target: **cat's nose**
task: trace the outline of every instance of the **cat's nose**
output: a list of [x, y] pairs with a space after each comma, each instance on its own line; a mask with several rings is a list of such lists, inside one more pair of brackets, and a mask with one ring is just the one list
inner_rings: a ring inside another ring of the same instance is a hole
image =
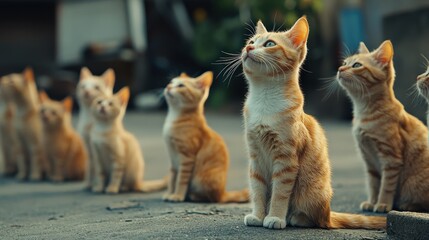
[[348, 69], [348, 66], [340, 66], [338, 69], [339, 72], [342, 72]]
[[248, 45], [247, 47], [246, 45], [246, 52], [248, 52], [256, 48], [252, 45]]

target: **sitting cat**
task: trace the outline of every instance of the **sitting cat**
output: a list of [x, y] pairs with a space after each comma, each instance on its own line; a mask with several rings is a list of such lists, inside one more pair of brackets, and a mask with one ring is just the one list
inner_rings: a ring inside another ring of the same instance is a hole
[[121, 89], [118, 93], [112, 96], [103, 95], [96, 98], [92, 103], [91, 110], [94, 121], [90, 132], [91, 148], [94, 166], [95, 174], [94, 182], [91, 188], [93, 192], [104, 192], [113, 194], [126, 191], [133, 191], [150, 192], [165, 189], [167, 185], [167, 179], [148, 181], [143, 181], [144, 169], [144, 161], [139, 142], [136, 137], [125, 129], [122, 122], [125, 114], [130, 93], [128, 86]]
[[12, 101], [10, 94], [3, 86], [7, 81], [0, 79], [0, 140], [1, 152], [3, 160], [3, 170], [0, 174], [2, 174], [5, 176], [14, 176], [17, 172], [17, 165], [15, 157], [20, 150], [15, 126], [14, 122], [16, 113], [16, 108]]
[[12, 74], [2, 77], [2, 88], [11, 95], [11, 98], [16, 107], [16, 121], [15, 121], [17, 133], [22, 151], [18, 151], [15, 156], [17, 162], [18, 172], [16, 176], [18, 179], [23, 180], [28, 178], [31, 180], [41, 180], [46, 177], [50, 171], [50, 167], [45, 156], [45, 152], [43, 144], [42, 125], [39, 113], [39, 107], [40, 107], [36, 85], [33, 70], [30, 68], [26, 68], [22, 74]]
[[260, 20], [257, 24], [256, 33], [247, 42], [242, 51], [241, 58], [244, 74], [247, 80], [249, 88], [243, 112], [246, 138], [249, 155], [251, 196], [253, 207], [252, 213], [247, 215], [244, 220], [245, 224], [249, 226], [261, 226], [272, 229], [282, 229], [288, 225], [300, 227], [341, 228], [360, 228], [373, 229], [386, 228], [386, 218], [332, 212], [330, 204], [333, 193], [331, 185], [331, 172], [326, 139], [324, 131], [315, 118], [305, 113], [303, 108], [304, 98], [299, 85], [299, 72], [307, 53], [307, 40], [309, 33], [309, 27], [306, 17], [301, 17], [291, 29], [285, 32], [268, 32]]
[[229, 192], [225, 191], [226, 180], [229, 163], [229, 158], [226, 146], [222, 138], [208, 126], [204, 116], [204, 103], [208, 97], [209, 91], [213, 76], [212, 72], [207, 72], [194, 79], [183, 74], [171, 81], [166, 88], [164, 93], [169, 107], [168, 114], [164, 125], [163, 134], [165, 139], [171, 162], [171, 167], [170, 182], [168, 186], [168, 191], [164, 198], [165, 201], [180, 202], [186, 200], [198, 202], [248, 202], [248, 190], [236, 191]]
[[51, 100], [45, 92], [40, 92], [41, 107], [40, 112], [42, 120], [44, 132], [44, 142], [48, 160], [51, 167], [51, 172], [50, 176], [52, 181], [59, 182], [67, 180], [83, 180], [86, 167], [87, 155], [84, 146], [84, 144], [77, 132], [73, 129], [71, 121], [72, 101], [71, 97], [67, 97], [61, 102]]
[[94, 172], [94, 168], [91, 154], [90, 145], [89, 133], [92, 125], [92, 114], [90, 109], [92, 103], [95, 98], [99, 96], [104, 94], [111, 95], [113, 90], [115, 79], [115, 75], [113, 70], [111, 69], [106, 70], [101, 76], [94, 76], [87, 67], [81, 68], [80, 79], [77, 86], [76, 93], [77, 100], [79, 104], [80, 109], [77, 127], [77, 130], [84, 142], [89, 158], [87, 162], [86, 174], [85, 178], [86, 184], [86, 188], [91, 189]]
[[425, 125], [416, 118], [405, 111], [403, 106], [395, 97], [393, 87], [395, 76], [393, 61], [393, 47], [391, 41], [384, 41], [377, 49], [371, 52], [361, 42], [358, 53], [345, 59], [343, 66], [339, 67], [337, 75], [338, 84], [346, 91], [353, 103], [353, 133], [359, 152], [365, 163], [368, 177], [369, 196], [367, 201], [362, 202], [361, 209], [365, 211], [388, 212], [393, 209], [408, 211], [429, 211], [429, 152], [427, 139], [428, 131]]

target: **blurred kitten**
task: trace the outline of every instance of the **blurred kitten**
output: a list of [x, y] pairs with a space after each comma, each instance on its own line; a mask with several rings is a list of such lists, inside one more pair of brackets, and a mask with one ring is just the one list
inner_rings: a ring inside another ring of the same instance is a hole
[[196, 78], [192, 78], [184, 74], [174, 78], [166, 88], [164, 94], [166, 98], [169, 108], [167, 117], [165, 121], [163, 132], [171, 162], [171, 167], [170, 182], [168, 188], [168, 192], [164, 197], [165, 201], [180, 202], [186, 200], [198, 202], [248, 202], [249, 198], [248, 190], [226, 192], [225, 189], [229, 161], [228, 150], [222, 138], [207, 125], [204, 114], [204, 104], [209, 94], [209, 89], [212, 83], [213, 76], [212, 72], [207, 72]]
[[80, 109], [77, 127], [78, 132], [84, 141], [88, 157], [87, 166], [85, 179], [88, 190], [91, 188], [94, 174], [94, 170], [90, 147], [90, 143], [89, 134], [93, 121], [91, 112], [90, 108], [92, 103], [95, 98], [101, 95], [111, 95], [113, 90], [115, 79], [115, 75], [113, 70], [111, 69], [106, 70], [101, 76], [94, 76], [87, 67], [81, 69], [79, 84], [78, 82], [76, 93]]
[[3, 86], [4, 82], [2, 77], [0, 80], [0, 140], [3, 162], [3, 172], [0, 173], [6, 176], [14, 176], [17, 171], [17, 165], [15, 157], [19, 150], [20, 152], [18, 139], [14, 122], [16, 111], [15, 106], [11, 100], [12, 100], [9, 92]]
[[92, 187], [93, 192], [104, 192], [113, 194], [126, 191], [133, 191], [150, 192], [165, 189], [167, 185], [167, 179], [148, 181], [143, 181], [144, 169], [144, 161], [139, 142], [133, 134], [124, 129], [123, 120], [130, 94], [128, 86], [121, 89], [118, 93], [112, 96], [103, 95], [96, 98], [92, 104], [91, 111], [94, 118], [94, 123], [90, 133], [91, 147], [95, 173], [94, 181]]
[[[343, 66], [338, 68], [337, 79], [339, 84], [347, 93], [353, 104], [353, 132], [359, 152], [365, 163], [367, 171], [369, 192], [367, 201], [362, 202], [360, 207], [363, 211], [388, 212], [393, 209], [408, 211], [429, 211], [429, 152], [427, 139], [428, 131], [426, 126], [418, 119], [406, 112], [402, 104], [396, 99], [393, 88], [395, 77], [395, 71], [393, 61], [394, 50], [391, 42], [387, 39], [375, 50], [370, 52], [363, 42], [360, 45], [358, 53], [345, 59]], [[425, 82], [421, 82], [416, 85], [423, 86]]]
[[86, 167], [87, 155], [84, 148], [84, 144], [77, 132], [72, 128], [71, 117], [72, 105], [73, 103], [71, 97], [67, 97], [61, 102], [51, 100], [45, 92], [40, 92], [41, 107], [40, 112], [42, 120], [44, 132], [44, 142], [47, 155], [51, 168], [51, 181], [60, 182], [67, 180], [83, 180]]
[[18, 170], [16, 177], [21, 180], [29, 178], [31, 180], [41, 180], [49, 174], [50, 167], [46, 159], [43, 145], [42, 126], [39, 111], [39, 102], [33, 70], [30, 68], [26, 68], [22, 74], [12, 74], [2, 77], [2, 88], [9, 93], [13, 102], [16, 106], [16, 128], [22, 151], [18, 151], [15, 156], [16, 158]]

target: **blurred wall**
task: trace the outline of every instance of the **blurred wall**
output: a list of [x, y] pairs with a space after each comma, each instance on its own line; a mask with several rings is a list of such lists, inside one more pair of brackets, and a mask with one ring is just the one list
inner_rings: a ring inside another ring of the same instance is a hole
[[122, 41], [128, 37], [129, 33], [127, 26], [126, 0], [108, 0], [84, 1], [66, 0], [58, 4], [57, 27], [58, 48], [57, 53], [57, 59], [60, 64], [64, 64], [75, 63], [81, 60], [82, 51], [89, 43], [100, 42], [118, 42]]

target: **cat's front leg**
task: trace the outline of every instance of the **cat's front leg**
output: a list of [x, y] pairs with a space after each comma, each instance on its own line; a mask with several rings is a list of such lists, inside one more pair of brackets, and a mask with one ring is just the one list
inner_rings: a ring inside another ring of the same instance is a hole
[[33, 144], [30, 143], [30, 153], [30, 180], [34, 181], [38, 181], [42, 180], [43, 176], [42, 169], [43, 168], [42, 164], [42, 155], [41, 150], [37, 145], [33, 143]]
[[94, 173], [91, 189], [91, 191], [95, 193], [99, 193], [103, 192], [104, 189], [105, 179], [104, 173], [101, 165], [98, 153], [95, 147], [95, 145], [91, 145], [92, 157], [93, 157], [92, 162], [93, 160]]
[[367, 179], [368, 189], [369, 193], [368, 200], [361, 203], [359, 208], [363, 211], [372, 211], [374, 210], [374, 206], [377, 202], [378, 198], [378, 194], [380, 191], [380, 175], [376, 169], [369, 166], [367, 166]]
[[52, 168], [51, 180], [55, 182], [63, 182], [64, 180], [64, 173], [63, 175], [65, 168], [64, 159], [61, 159], [60, 157], [51, 158], [53, 159], [51, 166]]
[[263, 168], [259, 165], [263, 164], [263, 160], [255, 151], [251, 150], [250, 157], [250, 165], [249, 172], [250, 182], [250, 196], [252, 204], [253, 204], [252, 213], [245, 216], [244, 221], [245, 225], [250, 226], [263, 226], [263, 221], [266, 215], [267, 203], [268, 181], [264, 178], [265, 174], [261, 173]]
[[118, 160], [113, 163], [112, 170], [110, 177], [110, 181], [108, 185], [105, 190], [105, 192], [110, 194], [114, 194], [118, 193], [123, 179], [123, 177], [125, 170], [125, 165], [123, 161], [123, 157], [119, 157], [122, 158]]
[[168, 197], [172, 194], [174, 193], [176, 180], [177, 176], [177, 170], [172, 167], [170, 170], [170, 175], [168, 184], [167, 188], [167, 192], [164, 194], [163, 199], [164, 201], [168, 201]]
[[195, 161], [193, 158], [180, 154], [179, 158], [180, 160], [180, 164], [179, 169], [175, 183], [174, 190], [173, 194], [170, 194], [165, 197], [166, 202], [167, 201], [174, 202], [183, 202], [185, 199], [189, 185], [192, 176], [194, 165], [195, 165]]
[[286, 219], [287, 214], [289, 206], [289, 203], [298, 172], [298, 160], [294, 150], [289, 151], [284, 149], [284, 152], [279, 153], [275, 154], [273, 159], [272, 184], [272, 190], [271, 197], [270, 206], [268, 214], [265, 218], [263, 224], [264, 228], [277, 229], [281, 229], [285, 228], [287, 224]]
[[377, 203], [374, 207], [374, 212], [385, 213], [391, 211], [393, 207], [395, 193], [398, 185], [398, 181], [400, 173], [401, 173], [403, 164], [401, 159], [396, 156], [401, 156], [398, 154], [390, 155], [382, 154], [380, 158], [382, 166], [381, 181], [381, 185]]

